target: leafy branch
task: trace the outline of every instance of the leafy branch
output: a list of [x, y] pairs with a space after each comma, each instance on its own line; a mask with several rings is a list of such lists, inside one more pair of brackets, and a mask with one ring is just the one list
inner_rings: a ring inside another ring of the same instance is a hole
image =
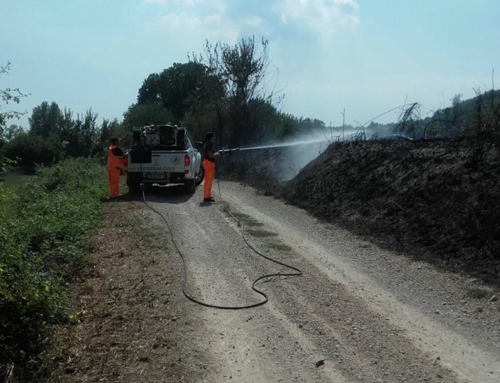
[[[0, 96], [4, 104], [14, 103], [19, 104], [21, 99], [28, 96], [28, 95], [21, 92], [19, 88], [10, 88], [8, 87], [4, 89], [0, 89]], [[19, 119], [23, 115], [27, 112], [22, 112], [11, 110], [2, 110], [2, 104], [0, 104], [0, 135], [2, 134], [7, 120], [15, 118]], [[6, 66], [0, 67], [0, 76], [10, 73], [9, 72], [11, 62], [7, 62]]]

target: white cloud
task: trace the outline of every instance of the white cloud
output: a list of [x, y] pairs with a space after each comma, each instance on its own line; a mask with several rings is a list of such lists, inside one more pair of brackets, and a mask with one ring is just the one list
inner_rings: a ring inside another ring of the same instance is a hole
[[[228, 26], [232, 28], [236, 27], [240, 30], [240, 34], [268, 34], [281, 26], [290, 30], [293, 35], [302, 32], [306, 34], [311, 33], [319, 35], [323, 38], [331, 37], [340, 27], [359, 24], [359, 6], [356, 0], [257, 0], [244, 2], [231, 0], [142, 0], [146, 3], [161, 6], [170, 17], [188, 18], [192, 28], [196, 25], [203, 27], [203, 19], [217, 15], [222, 23], [215, 28], [221, 31]], [[194, 19], [199, 20], [199, 23], [194, 23]]]
[[197, 7], [206, 8], [211, 8], [221, 13], [224, 9], [224, 0], [142, 0], [146, 3], [169, 6], [169, 8], [176, 8], [179, 10], [184, 10], [187, 8], [193, 8]]
[[238, 26], [231, 20], [227, 19], [224, 15], [225, 5], [223, 0], [143, 0], [144, 3], [156, 6], [159, 12], [156, 24], [153, 28], [164, 37], [168, 38], [169, 44], [174, 45], [179, 49], [195, 50], [199, 50], [207, 39], [210, 41], [224, 41], [233, 42], [237, 40], [239, 32]]
[[144, 0], [145, 3], [158, 4], [170, 5], [175, 4], [173, 5], [188, 6], [193, 6], [194, 4], [194, 0]]
[[353, 25], [359, 23], [359, 6], [357, 2], [353, 0], [283, 0], [276, 3], [275, 9], [280, 12], [282, 22], [286, 24], [295, 22], [304, 24], [307, 27], [321, 34], [330, 34], [334, 32], [338, 26]]
[[247, 16], [243, 21], [246, 26], [251, 27], [257, 28], [257, 29], [262, 27], [265, 21], [264, 20], [264, 19], [258, 16], [252, 15]]
[[197, 41], [200, 48], [205, 40], [236, 41], [239, 32], [237, 26], [231, 23], [224, 22], [221, 14], [216, 13], [204, 16], [193, 15], [187, 12], [171, 13], [164, 15], [159, 22], [169, 31], [169, 36], [174, 36], [180, 41], [184, 40]]

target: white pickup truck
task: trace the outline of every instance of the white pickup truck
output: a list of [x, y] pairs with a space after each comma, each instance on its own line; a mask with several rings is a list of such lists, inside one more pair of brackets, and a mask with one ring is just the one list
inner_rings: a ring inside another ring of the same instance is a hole
[[186, 129], [168, 125], [152, 125], [133, 129], [133, 144], [124, 161], [124, 173], [127, 177], [127, 183], [130, 192], [139, 192], [141, 184], [150, 185], [184, 184], [187, 193], [194, 193], [197, 185], [201, 183], [204, 177], [204, 171], [201, 164], [202, 158], [193, 141]]

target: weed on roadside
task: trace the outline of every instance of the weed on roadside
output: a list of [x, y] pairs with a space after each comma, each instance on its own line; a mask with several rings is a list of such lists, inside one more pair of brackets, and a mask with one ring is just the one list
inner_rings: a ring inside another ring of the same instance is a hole
[[468, 290], [466, 295], [470, 298], [479, 300], [488, 298], [489, 294], [489, 293], [487, 290], [478, 288], [473, 288]]
[[0, 377], [11, 374], [11, 381], [41, 382], [50, 371], [54, 359], [51, 355], [51, 334], [58, 325], [71, 321], [72, 311], [69, 304], [67, 286], [82, 275], [91, 263], [87, 255], [91, 249], [88, 242], [88, 234], [101, 225], [101, 198], [106, 194], [106, 180], [104, 168], [96, 161], [84, 158], [62, 162], [50, 168], [40, 168], [30, 180], [29, 187], [14, 191], [0, 188]]
[[274, 194], [272, 190], [266, 188], [263, 193], [264, 196], [273, 196], [273, 194]]
[[248, 234], [257, 238], [262, 238], [275, 237], [278, 235], [277, 233], [264, 230], [262, 230], [250, 229], [249, 231], [248, 229]]
[[259, 222], [254, 218], [249, 215], [241, 213], [233, 213], [233, 216], [237, 218], [240, 222], [247, 226], [252, 227], [259, 227], [263, 226], [263, 224]]
[[230, 209], [230, 205], [226, 202], [222, 209], [222, 211], [237, 221], [239, 226], [244, 225], [250, 227], [260, 227], [264, 226], [264, 225], [250, 215], [238, 212], [232, 212]]
[[283, 252], [291, 252], [292, 250], [293, 249], [289, 246], [280, 242], [272, 242], [266, 245], [269, 247], [269, 248]]

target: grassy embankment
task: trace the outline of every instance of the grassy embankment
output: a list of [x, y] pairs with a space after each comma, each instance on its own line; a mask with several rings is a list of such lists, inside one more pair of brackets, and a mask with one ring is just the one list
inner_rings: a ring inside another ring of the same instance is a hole
[[104, 167], [96, 161], [87, 159], [65, 160], [54, 167], [39, 169], [34, 176], [13, 182], [12, 177], [0, 186], [0, 380], [16, 382], [41, 381], [55, 360], [56, 354], [51, 346], [51, 336], [57, 326], [75, 319], [75, 314], [70, 306], [67, 288], [72, 281], [81, 277], [89, 265], [88, 255], [90, 251], [88, 237], [100, 224], [102, 207], [101, 199], [106, 195], [106, 180]]

